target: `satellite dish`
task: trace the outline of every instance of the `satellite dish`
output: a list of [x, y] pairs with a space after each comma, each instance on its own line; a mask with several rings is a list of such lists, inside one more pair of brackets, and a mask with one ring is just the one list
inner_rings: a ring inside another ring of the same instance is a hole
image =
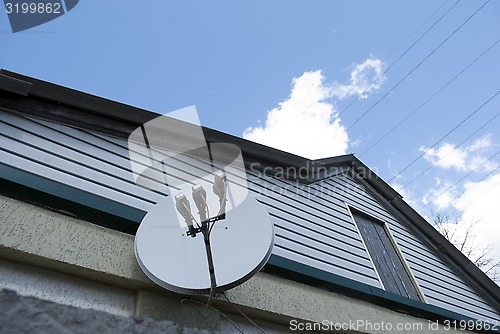
[[[239, 147], [228, 143], [206, 143], [194, 106], [188, 107], [165, 116], [158, 117], [144, 124], [132, 132], [128, 140], [130, 158], [134, 181], [139, 185], [167, 195], [146, 214], [136, 234], [135, 241], [135, 252], [139, 265], [149, 278], [164, 288], [180, 293], [193, 294], [215, 293], [237, 286], [257, 273], [269, 259], [274, 241], [274, 228], [267, 212], [254, 198], [249, 196], [244, 161]], [[182, 116], [182, 121], [173, 116]], [[195, 122], [190, 124], [186, 118]]]
[[[137, 232], [135, 240], [135, 251], [140, 267], [152, 281], [165, 288], [182, 294], [205, 294], [211, 291], [211, 282], [203, 234], [198, 234], [194, 237], [189, 236], [187, 226], [179, 226], [176, 209], [170, 198], [160, 201], [145, 216]], [[234, 287], [249, 279], [259, 271], [269, 259], [274, 241], [274, 229], [267, 212], [253, 197], [247, 197], [243, 202], [226, 214], [226, 219], [215, 222], [210, 238], [216, 281], [215, 292], [223, 291]]]

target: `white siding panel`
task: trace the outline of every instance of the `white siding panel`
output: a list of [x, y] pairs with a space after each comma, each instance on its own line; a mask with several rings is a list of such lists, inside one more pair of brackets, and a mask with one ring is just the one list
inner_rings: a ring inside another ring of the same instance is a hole
[[276, 235], [281, 237], [275, 241], [276, 245], [292, 249], [298, 253], [315, 258], [331, 265], [335, 268], [335, 271], [340, 270], [348, 271], [350, 276], [355, 275], [362, 275], [368, 277], [372, 277], [373, 270], [368, 266], [369, 262], [367, 261], [364, 266], [357, 265], [353, 266], [351, 262], [338, 257], [330, 248], [316, 242], [290, 232], [277, 228]]
[[[67, 126], [61, 126], [60, 124], [44, 120], [32, 118], [26, 118], [35, 123], [40, 124], [49, 129], [52, 129], [53, 132], [61, 133], [74, 138], [80, 139], [86, 143], [86, 145], [93, 145], [100, 148], [105, 149], [109, 149], [113, 152], [120, 156], [125, 157], [127, 160], [129, 156], [128, 152], [127, 142], [120, 139], [116, 139], [110, 136], [105, 136], [108, 138], [105, 140], [88, 131], [84, 130], [77, 129]], [[106, 143], [113, 140], [117, 140], [123, 143], [123, 145], [117, 145], [111, 146]]]
[[[37, 161], [48, 163], [47, 159], [52, 163], [64, 170], [80, 172], [82, 177], [86, 177], [102, 183], [108, 181], [110, 177], [120, 183], [116, 185], [120, 190], [145, 198], [150, 198], [152, 194], [148, 190], [138, 187], [134, 182], [130, 170], [118, 167], [99, 159], [99, 160], [80, 153], [39, 137], [27, 133], [22, 136], [22, 142], [18, 141], [17, 145], [12, 143], [17, 142], [11, 139], [16, 138], [19, 130], [8, 126], [4, 126], [2, 136], [10, 136], [5, 140], [10, 147], [15, 148], [17, 154], [37, 159]], [[34, 148], [38, 146], [44, 147], [44, 152]], [[155, 203], [159, 198], [151, 198]]]
[[339, 238], [342, 238], [347, 241], [350, 240], [360, 241], [359, 236], [355, 231], [353, 231], [347, 227], [341, 221], [337, 221], [334, 216], [328, 216], [323, 213], [314, 211], [314, 209], [305, 207], [298, 202], [298, 200], [292, 201], [289, 199], [280, 199], [278, 194], [274, 198], [261, 196], [260, 199], [261, 202], [275, 208], [273, 211], [277, 213], [280, 211], [284, 214], [292, 215], [299, 218], [320, 226], [323, 230], [327, 229], [332, 233], [338, 234]]
[[306, 264], [312, 267], [328, 272], [335, 272], [337, 275], [350, 278], [355, 276], [354, 280], [363, 283], [371, 285], [380, 288], [381, 286], [377, 278], [372, 277], [368, 277], [361, 275], [355, 275], [349, 270], [345, 270], [331, 265], [323, 262], [311, 257], [305, 255], [297, 251], [294, 245], [290, 246], [294, 248], [292, 249], [283, 248], [287, 246], [277, 243], [273, 249], [273, 254], [301, 263]]
[[280, 211], [275, 213], [272, 208], [269, 207], [269, 213], [272, 218], [275, 225], [283, 226], [284, 228], [291, 229], [294, 233], [305, 235], [315, 240], [322, 242], [340, 250], [345, 253], [357, 257], [354, 259], [359, 260], [359, 258], [367, 260], [365, 257], [366, 251], [361, 241], [345, 237], [329, 229], [322, 228], [321, 224], [314, 224], [299, 217], [292, 216], [288, 213]]
[[5, 151], [0, 148], [0, 162], [41, 176], [76, 188], [83, 189], [91, 193], [123, 203], [132, 207], [147, 211], [153, 204], [136, 198], [132, 198], [123, 193], [95, 183], [84, 180], [77, 176], [67, 174], [46, 166], [32, 161]]
[[333, 257], [330, 261], [346, 268], [353, 268], [353, 263], [358, 267], [363, 267], [363, 270], [366, 274], [371, 276], [373, 271], [371, 262], [369, 260], [352, 253], [348, 253], [343, 249], [339, 247], [332, 247], [332, 243], [331, 240], [322, 240], [323, 238], [318, 238], [317, 235], [311, 234], [308, 230], [304, 230], [300, 234], [297, 228], [292, 230], [284, 226], [284, 222], [275, 218], [274, 221], [276, 229], [276, 235], [288, 240], [303, 244], [312, 249], [315, 249], [329, 256]]
[[45, 138], [56, 142], [61, 148], [65, 147], [92, 157], [98, 158], [103, 160], [114, 166], [119, 166], [128, 172], [127, 175], [132, 179], [130, 172], [130, 163], [128, 157], [128, 153], [124, 156], [119, 155], [113, 150], [102, 146], [102, 141], [99, 143], [92, 143], [91, 136], [82, 132], [75, 134], [75, 130], [71, 128], [63, 129], [66, 131], [61, 131], [61, 129], [53, 129], [56, 125], [49, 122], [44, 122], [37, 120], [22, 118], [15, 115], [6, 113], [2, 115], [1, 121], [10, 125], [14, 128], [18, 129], [19, 133], [24, 131], [23, 138], [17, 137], [24, 140], [28, 133], [33, 133], [36, 138]]

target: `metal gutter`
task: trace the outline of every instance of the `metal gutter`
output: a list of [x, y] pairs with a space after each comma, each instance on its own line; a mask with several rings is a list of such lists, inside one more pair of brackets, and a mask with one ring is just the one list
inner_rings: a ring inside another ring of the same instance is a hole
[[7, 75], [1, 74], [0, 75], [0, 86], [3, 90], [14, 93], [20, 95], [27, 96], [29, 93], [31, 87], [31, 83], [21, 80], [15, 78]]

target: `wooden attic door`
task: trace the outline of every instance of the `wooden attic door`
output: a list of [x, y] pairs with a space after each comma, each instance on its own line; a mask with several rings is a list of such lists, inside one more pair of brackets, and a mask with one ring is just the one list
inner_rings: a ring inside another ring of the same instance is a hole
[[418, 300], [420, 299], [412, 282], [409, 276], [408, 271], [397, 252], [394, 244], [391, 239], [383, 224], [375, 220], [353, 212], [353, 216], [369, 253], [386, 291], [392, 292], [406, 297]]

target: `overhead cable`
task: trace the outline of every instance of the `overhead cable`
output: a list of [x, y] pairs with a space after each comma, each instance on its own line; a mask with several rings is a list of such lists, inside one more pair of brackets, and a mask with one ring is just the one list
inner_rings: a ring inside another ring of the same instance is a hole
[[[490, 0], [488, 0], [482, 5], [471, 15], [463, 22], [449, 35], [436, 47], [425, 57], [409, 72], [401, 79], [368, 109], [360, 116], [349, 126], [345, 130], [346, 132], [354, 126], [362, 119], [372, 110], [383, 100], [391, 93], [405, 80], [426, 61], [453, 36], [468, 22], [487, 4], [488, 4]], [[319, 156], [333, 144], [333, 139], [326, 148], [321, 151], [318, 155]]]
[[476, 130], [459, 143], [458, 145], [454, 146], [452, 150], [438, 160], [436, 163], [432, 164], [426, 169], [420, 173], [402, 187], [401, 186], [401, 190], [406, 188], [421, 176], [426, 173], [436, 165], [440, 162], [444, 160], [452, 152], [458, 148], [477, 133], [490, 123], [500, 115], [500, 112], [494, 115], [494, 116], [484, 123]]
[[335, 119], [340, 117], [344, 112], [350, 108], [350, 106], [363, 97], [365, 93], [371, 89], [381, 78], [383, 78], [388, 71], [404, 56], [429, 32], [462, 0], [458, 0], [442, 15], [415, 41], [411, 45], [393, 62], [378, 76], [364, 91], [357, 96], [357, 98], [350, 102], [348, 106], [342, 110], [339, 114], [330, 121], [331, 125], [335, 120]]
[[[331, 124], [337, 119], [346, 111], [357, 101], [383, 77], [401, 58], [405, 55], [428, 33], [462, 0], [457, 0], [451, 7], [447, 9], [445, 13], [438, 18], [423, 34], [419, 36], [417, 40], [410, 45], [403, 53], [382, 72], [368, 87], [353, 100], [329, 122]], [[427, 23], [434, 14], [441, 9], [444, 5], [451, 0], [447, 0], [441, 5], [423, 22], [402, 42], [394, 49], [389, 54], [384, 61], [388, 60], [391, 55], [395, 52], [407, 41], [426, 23]], [[365, 73], [366, 69], [362, 72]]]
[[481, 58], [500, 42], [500, 39], [499, 39], [491, 45], [483, 52], [445, 84], [419, 106], [393, 127], [384, 135], [380, 138], [368, 148], [358, 156], [361, 157], [371, 150], [374, 147], [393, 132], [409, 119], [412, 116], [416, 113], [442, 91], [458, 78]]
[[500, 150], [493, 155], [488, 158], [475, 168], [458, 180], [437, 195], [435, 196], [424, 205], [419, 208], [418, 211], [419, 211], [425, 207], [426, 207], [433, 201], [438, 198], [449, 190], [451, 189], [464, 180], [469, 176], [475, 172], [481, 167], [491, 160], [497, 155], [500, 153]]
[[[403, 45], [423, 26], [443, 7], [451, 0], [446, 0], [431, 14], [416, 28], [415, 28], [413, 32], [394, 49], [385, 57], [385, 60], [388, 60], [391, 56], [394, 53]], [[440, 21], [450, 10], [452, 8], [457, 4], [461, 0], [459, 0], [448, 9], [446, 13], [437, 20], [436, 23]], [[423, 33], [425, 34], [429, 31], [427, 31]]]
[[[494, 169], [484, 176], [478, 181], [466, 190], [469, 191], [475, 187], [490, 176], [499, 170], [500, 170], [500, 165]], [[456, 215], [462, 211], [467, 207], [469, 206], [479, 198], [482, 196], [477, 196], [477, 197], [471, 200], [465, 204], [465, 205], [451, 213], [448, 217], [451, 217]], [[483, 190], [482, 195], [486, 194], [488, 192], [497, 186], [500, 185], [500, 181], [494, 184], [484, 191]], [[462, 193], [454, 197], [450, 202], [452, 202], [461, 197], [466, 192], [462, 192]]]
[[388, 181], [389, 183], [394, 180], [394, 179], [405, 171], [415, 163], [422, 157], [448, 136], [462, 125], [474, 115], [479, 111], [499, 94], [500, 94], [500, 90], [499, 90], [480, 106], [471, 113], [468, 116], [455, 126], [431, 146], [425, 150], [411, 162], [397, 173]]

